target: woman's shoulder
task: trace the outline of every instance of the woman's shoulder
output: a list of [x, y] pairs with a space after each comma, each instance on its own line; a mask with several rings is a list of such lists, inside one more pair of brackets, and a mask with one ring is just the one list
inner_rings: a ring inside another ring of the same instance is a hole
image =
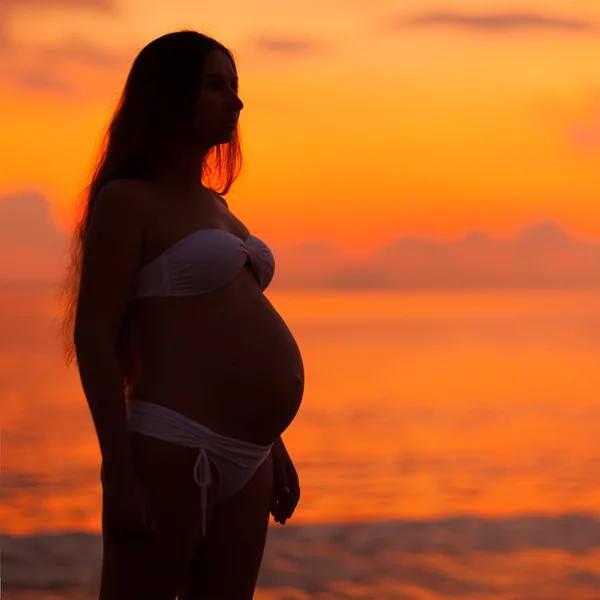
[[134, 203], [144, 199], [147, 200], [153, 197], [153, 191], [151, 182], [139, 179], [129, 178], [115, 178], [104, 183], [98, 191], [97, 196], [101, 196], [104, 198], [113, 198], [117, 197], [121, 199], [130, 199], [130, 202]]
[[111, 213], [118, 213], [140, 216], [147, 214], [154, 197], [152, 187], [150, 183], [139, 179], [123, 178], [113, 179], [108, 181], [99, 188], [94, 199], [94, 210], [107, 211]]
[[97, 191], [90, 206], [89, 221], [88, 225], [89, 233], [95, 232], [94, 236], [113, 238], [129, 234], [135, 238], [137, 232], [141, 233], [146, 230], [154, 212], [151, 206], [154, 202], [151, 188], [143, 181], [135, 179], [113, 179], [103, 184]]

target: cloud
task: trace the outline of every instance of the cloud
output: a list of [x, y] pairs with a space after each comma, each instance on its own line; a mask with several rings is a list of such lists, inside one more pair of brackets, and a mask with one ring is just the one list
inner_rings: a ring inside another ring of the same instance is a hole
[[57, 76], [37, 70], [32, 69], [28, 70], [14, 72], [10, 78], [13, 84], [22, 89], [37, 91], [51, 91], [63, 95], [69, 94], [75, 91], [74, 87], [66, 81]]
[[36, 49], [40, 59], [47, 65], [62, 65], [62, 63], [69, 61], [78, 63], [97, 68], [118, 68], [124, 65], [124, 57], [121, 53], [116, 53], [92, 44], [88, 41], [83, 39], [72, 39], [64, 40], [61, 44], [38, 46]]
[[64, 240], [64, 233], [55, 224], [52, 218], [49, 204], [45, 197], [36, 191], [25, 191], [20, 193], [8, 194], [0, 198], [0, 248], [13, 247], [33, 247], [51, 251], [62, 247]]
[[484, 232], [471, 231], [458, 241], [443, 241], [422, 237], [406, 236], [390, 241], [366, 258], [358, 260], [334, 245], [324, 242], [318, 243], [276, 246], [273, 250], [277, 261], [277, 268], [273, 286], [279, 288], [344, 289], [600, 289], [600, 243], [586, 243], [573, 238], [552, 221], [541, 221], [513, 238], [497, 240]]
[[600, 151], [600, 106], [597, 106], [585, 120], [569, 128], [567, 133], [569, 141], [574, 147], [585, 152], [595, 152]]
[[52, 281], [57, 280], [61, 275], [69, 239], [64, 231], [55, 224], [51, 214], [49, 203], [45, 197], [36, 191], [24, 191], [17, 193], [7, 194], [0, 198], [0, 280], [19, 281], [29, 281], [33, 280]]
[[301, 38], [274, 37], [264, 36], [255, 40], [254, 47], [260, 52], [271, 54], [275, 54], [287, 56], [297, 56], [312, 55], [323, 51], [323, 47], [319, 42]]
[[[359, 257], [327, 240], [307, 240], [293, 244], [270, 244], [276, 260], [276, 270], [272, 289], [393, 289], [397, 290], [488, 289], [600, 289], [600, 242], [584, 242], [570, 235], [554, 221], [540, 221], [511, 238], [498, 239], [482, 231], [471, 231], [455, 242], [415, 236], [403, 236], [386, 242], [369, 255]], [[37, 191], [25, 191], [0, 197], [0, 281], [58, 281], [64, 272], [69, 236], [53, 222], [47, 199]]]
[[115, 4], [114, 0], [0, 0], [0, 8], [12, 10], [16, 9], [37, 8], [71, 7], [79, 9], [90, 9], [111, 11], [115, 9]]
[[0, 0], [0, 48], [11, 45], [10, 27], [15, 18], [21, 13], [30, 13], [34, 10], [39, 9], [66, 9], [71, 10], [108, 12], [109, 13], [116, 11], [115, 0]]
[[128, 57], [123, 53], [116, 53], [82, 38], [68, 38], [54, 44], [37, 44], [17, 39], [12, 35], [11, 26], [15, 19], [39, 9], [62, 9], [70, 11], [92, 11], [108, 13], [116, 12], [114, 0], [0, 0], [0, 79], [20, 89], [39, 91], [48, 90], [60, 94], [73, 94], [76, 90], [75, 85], [66, 79], [64, 74], [72, 64], [93, 70], [106, 69], [117, 69], [124, 66]]
[[518, 12], [466, 14], [460, 12], [446, 11], [432, 11], [415, 14], [409, 17], [402, 17], [396, 21], [396, 28], [416, 27], [423, 28], [440, 28], [445, 27], [477, 32], [492, 33], [502, 33], [524, 31], [575, 32], [592, 32], [598, 30], [598, 23], [575, 17], [549, 15], [540, 13]]
[[4, 48], [0, 45], [0, 78], [9, 83], [21, 89], [32, 90], [48, 90], [61, 94], [71, 94], [77, 92], [77, 86], [64, 74], [69, 72], [69, 66], [82, 67], [93, 71], [108, 70], [116, 70], [126, 67], [129, 57], [124, 53], [116, 53], [107, 49], [96, 46], [85, 40], [79, 39], [70, 39], [57, 44], [22, 46], [9, 45]]

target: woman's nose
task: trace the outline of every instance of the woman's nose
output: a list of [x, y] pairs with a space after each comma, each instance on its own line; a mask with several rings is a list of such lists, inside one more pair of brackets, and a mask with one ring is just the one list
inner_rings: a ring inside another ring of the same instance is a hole
[[241, 110], [244, 106], [244, 104], [239, 97], [234, 91], [231, 97], [232, 100], [231, 109], [232, 112], [237, 112]]
[[244, 108], [244, 104], [239, 97], [238, 98], [236, 95], [235, 110], [239, 112], [240, 111]]

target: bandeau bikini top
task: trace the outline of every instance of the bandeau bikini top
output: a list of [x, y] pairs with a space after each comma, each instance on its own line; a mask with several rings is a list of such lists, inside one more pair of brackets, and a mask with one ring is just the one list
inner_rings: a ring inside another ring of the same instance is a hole
[[203, 294], [224, 286], [233, 281], [238, 271], [249, 261], [262, 290], [266, 289], [274, 275], [274, 257], [267, 245], [258, 238], [250, 234], [245, 240], [225, 230], [211, 228], [195, 231], [171, 246], [154, 260], [142, 268], [138, 274], [135, 297], [172, 296], [186, 296]]

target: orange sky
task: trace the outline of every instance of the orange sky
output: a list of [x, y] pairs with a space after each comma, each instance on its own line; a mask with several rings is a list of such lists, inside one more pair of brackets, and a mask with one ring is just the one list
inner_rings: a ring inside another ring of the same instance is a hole
[[363, 248], [406, 233], [455, 238], [473, 227], [506, 236], [539, 219], [553, 219], [579, 237], [600, 238], [600, 54], [600, 7], [583, 0], [565, 0], [518, 2], [450, 0], [440, 12], [440, 3], [419, 0], [366, 3], [355, 0], [228, 1], [175, 0], [152, 7], [141, 0], [70, 0], [14, 0], [3, 3], [4, 24], [0, 30], [0, 196], [26, 189], [38, 190], [50, 200], [56, 220], [66, 224], [75, 195], [83, 185], [97, 140], [126, 77], [129, 64], [145, 43], [169, 30], [188, 26], [209, 33], [230, 47], [238, 60], [241, 96], [246, 105], [241, 122], [246, 167], [229, 197], [232, 210], [251, 228], [274, 242], [319, 237]]

